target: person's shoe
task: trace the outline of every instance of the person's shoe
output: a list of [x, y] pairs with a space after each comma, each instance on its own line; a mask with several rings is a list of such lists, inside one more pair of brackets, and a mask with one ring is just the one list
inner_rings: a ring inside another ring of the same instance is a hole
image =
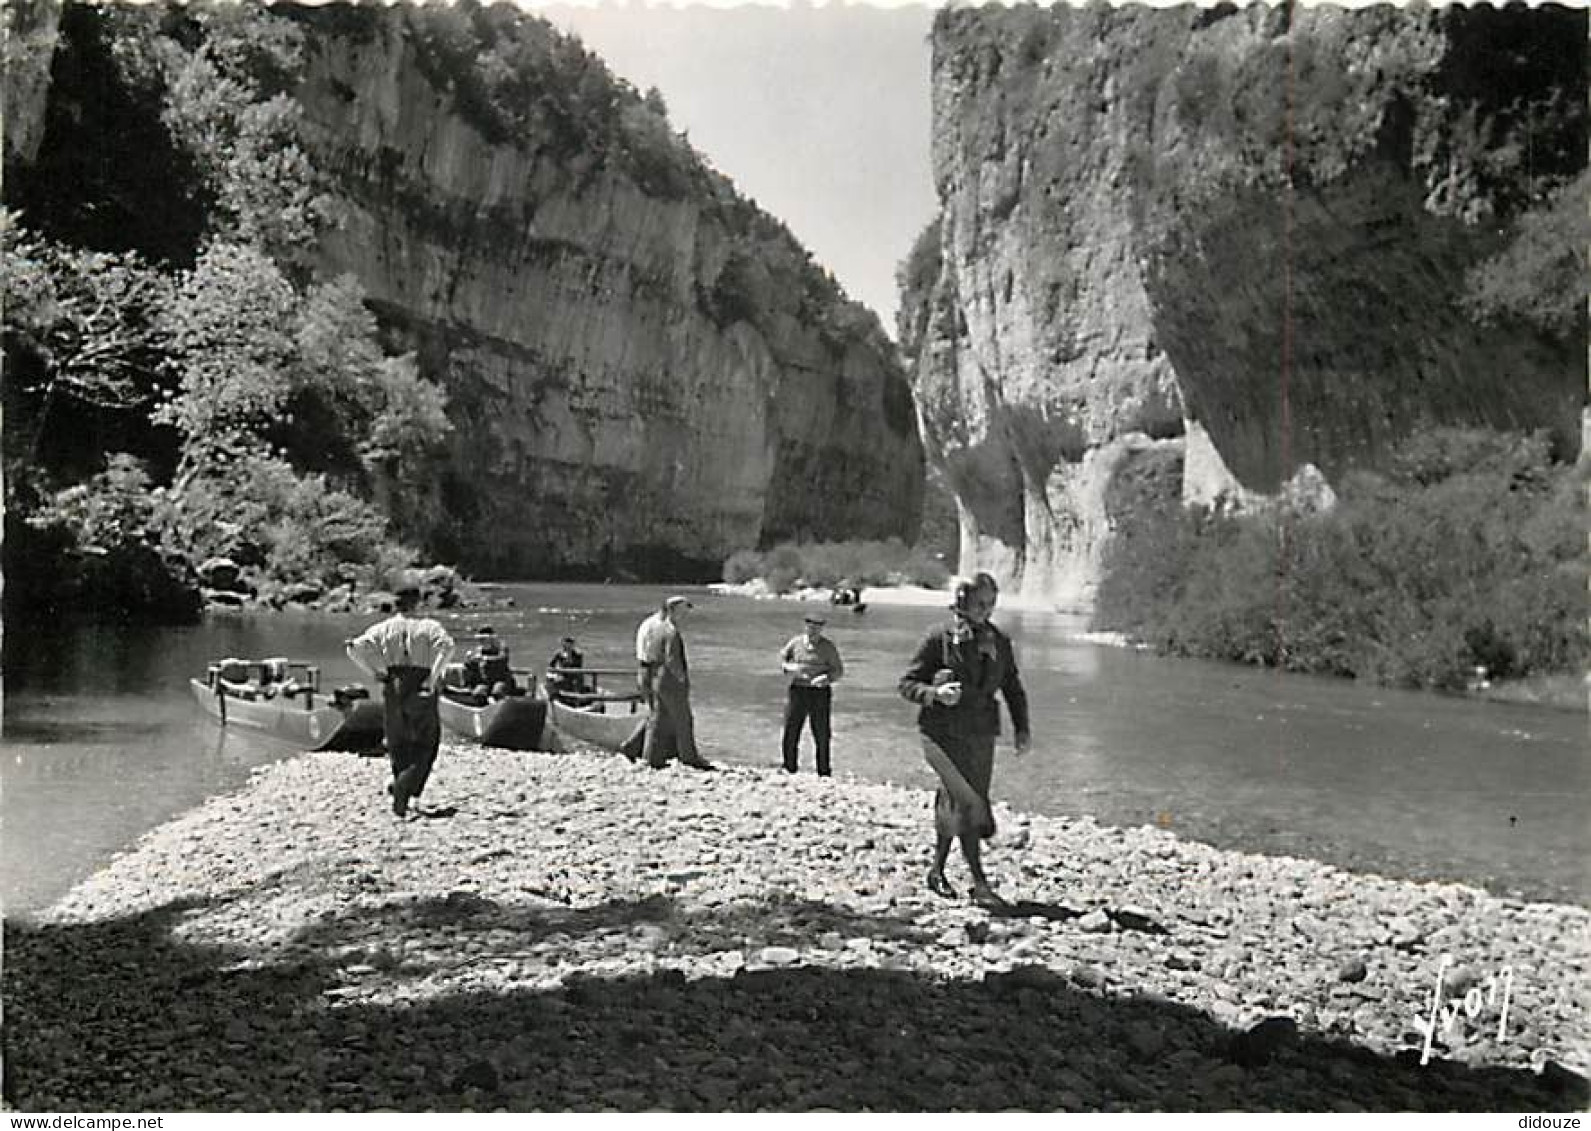
[[408, 810], [408, 797], [397, 790], [395, 782], [387, 785], [386, 790], [392, 798], [392, 813], [398, 817], [406, 817]]
[[681, 759], [681, 764], [691, 768], [700, 770], [709, 771], [715, 770], [717, 767], [713, 764], [703, 759], [697, 759], [689, 760]]
[[997, 893], [987, 881], [975, 881], [971, 890], [971, 900], [975, 905], [987, 908], [1002, 908], [1007, 906], [1007, 901]]
[[935, 894], [945, 898], [955, 898], [957, 894], [955, 890], [948, 882], [943, 872], [936, 868], [929, 871], [926, 881], [927, 887]]

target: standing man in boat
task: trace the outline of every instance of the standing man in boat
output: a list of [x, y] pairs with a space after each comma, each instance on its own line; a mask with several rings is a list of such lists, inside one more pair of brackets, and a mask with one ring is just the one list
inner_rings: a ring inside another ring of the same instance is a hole
[[620, 747], [627, 756], [644, 758], [651, 767], [661, 768], [676, 754], [683, 765], [706, 770], [714, 768], [700, 754], [696, 746], [685, 644], [680, 628], [684, 618], [694, 606], [687, 598], [678, 595], [667, 598], [659, 609], [640, 624], [636, 640], [639, 690], [650, 708], [646, 723]]
[[412, 571], [403, 571], [393, 582], [397, 611], [346, 644], [350, 659], [382, 686], [385, 714], [385, 739], [394, 778], [388, 788], [395, 816], [407, 817], [409, 804], [423, 792], [440, 746], [440, 722], [437, 699], [442, 673], [454, 650], [454, 640], [436, 620], [413, 615], [422, 595], [419, 577]]
[[797, 773], [801, 733], [809, 718], [815, 745], [816, 769], [818, 776], [830, 776], [832, 684], [843, 676], [844, 668], [838, 649], [823, 633], [826, 622], [822, 613], [810, 612], [804, 616], [805, 633], [793, 637], [780, 652], [782, 670], [791, 677], [788, 688], [781, 747], [784, 769], [789, 773]]

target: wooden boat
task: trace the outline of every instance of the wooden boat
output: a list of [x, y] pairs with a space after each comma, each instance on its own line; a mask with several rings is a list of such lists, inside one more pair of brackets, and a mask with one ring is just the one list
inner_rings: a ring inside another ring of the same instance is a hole
[[[198, 705], [222, 726], [252, 730], [307, 750], [380, 751], [384, 735], [384, 712], [363, 687], [341, 689], [329, 694], [321, 692], [319, 667], [298, 661], [269, 660], [265, 661], [228, 661], [209, 665], [205, 679], [190, 679], [190, 685]], [[302, 681], [293, 672], [303, 673]]]
[[543, 699], [530, 694], [500, 698], [483, 705], [466, 704], [444, 694], [439, 697], [439, 712], [442, 725], [455, 734], [489, 746], [512, 750], [545, 750], [545, 728], [548, 716], [548, 703]]
[[548, 716], [557, 750], [567, 750], [579, 746], [591, 746], [616, 751], [647, 719], [647, 709], [638, 691], [604, 692], [599, 688], [602, 677], [622, 677], [634, 681], [635, 669], [564, 669], [564, 675], [577, 674], [584, 682], [584, 691], [561, 691], [556, 699], [548, 699]]

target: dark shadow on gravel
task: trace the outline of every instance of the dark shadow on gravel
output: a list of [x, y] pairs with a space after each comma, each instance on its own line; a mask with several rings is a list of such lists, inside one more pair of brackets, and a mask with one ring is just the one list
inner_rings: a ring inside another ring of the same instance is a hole
[[[92, 924], [58, 927], [5, 924], [5, 1100], [11, 1108], [38, 1111], [487, 1109], [912, 1110], [971, 1109], [1582, 1110], [1588, 1098], [1583, 1080], [1498, 1068], [1475, 1070], [1439, 1061], [1421, 1068], [1414, 1053], [1390, 1059], [1354, 1046], [1301, 1035], [1262, 1064], [1231, 1062], [1232, 1033], [1201, 1012], [1108, 983], [1100, 993], [1034, 966], [977, 983], [941, 981], [909, 970], [844, 971], [796, 966], [691, 982], [672, 970], [615, 980], [580, 978], [551, 991], [468, 992], [394, 1007], [358, 1001], [362, 989], [460, 965], [451, 956], [385, 969], [327, 949], [401, 925], [400, 916], [522, 932], [504, 950], [559, 932], [570, 935], [667, 919], [690, 928], [691, 950], [711, 949], [710, 912], [682, 921], [666, 897], [580, 909], [510, 907], [457, 893], [364, 916], [357, 909], [303, 934], [301, 957], [260, 963], [244, 951], [179, 943], [171, 931], [197, 902]], [[819, 904], [769, 901], [767, 926], [865, 931], [868, 918]], [[899, 930], [901, 922], [873, 919], [873, 932]]]

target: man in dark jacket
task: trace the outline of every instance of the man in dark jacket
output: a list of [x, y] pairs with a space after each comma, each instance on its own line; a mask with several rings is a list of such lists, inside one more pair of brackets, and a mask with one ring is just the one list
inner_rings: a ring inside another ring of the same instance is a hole
[[953, 621], [928, 633], [898, 685], [902, 696], [920, 705], [918, 725], [925, 756], [942, 781], [935, 800], [936, 846], [927, 884], [937, 895], [955, 896], [943, 873], [953, 839], [959, 841], [973, 881], [972, 899], [982, 905], [1002, 902], [989, 883], [982, 866], [980, 841], [994, 836], [995, 827], [989, 797], [995, 743], [1001, 727], [995, 693], [1001, 694], [1011, 715], [1017, 755], [1025, 753], [1031, 743], [1028, 705], [1010, 638], [988, 620], [998, 599], [998, 587], [991, 575], [981, 573], [971, 580], [959, 582], [953, 590]]

